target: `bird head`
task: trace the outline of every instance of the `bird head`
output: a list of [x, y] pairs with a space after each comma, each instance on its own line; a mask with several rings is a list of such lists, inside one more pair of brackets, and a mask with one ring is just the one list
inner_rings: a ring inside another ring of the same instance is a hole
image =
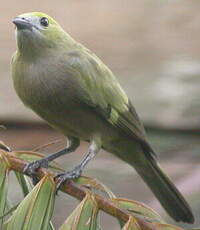
[[16, 28], [16, 34], [18, 49], [22, 52], [30, 52], [33, 54], [34, 50], [38, 52], [44, 49], [54, 47], [60, 45], [65, 41], [63, 40], [67, 40], [67, 35], [63, 29], [61, 27], [54, 19], [47, 15], [43, 13], [39, 12], [30, 12], [32, 13], [28, 13], [22, 14], [13, 19], [13, 23], [15, 24]]

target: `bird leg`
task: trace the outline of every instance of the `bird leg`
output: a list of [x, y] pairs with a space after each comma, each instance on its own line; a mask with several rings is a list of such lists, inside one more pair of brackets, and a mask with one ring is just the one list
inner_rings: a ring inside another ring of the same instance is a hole
[[59, 190], [63, 183], [67, 180], [74, 179], [80, 177], [80, 174], [81, 176], [83, 170], [87, 164], [88, 164], [90, 160], [94, 158], [100, 150], [102, 148], [94, 141], [93, 140], [90, 144], [88, 151], [86, 155], [78, 166], [76, 166], [73, 170], [63, 173], [59, 174], [55, 177], [58, 181], [57, 186], [57, 190]]
[[53, 153], [39, 160], [34, 161], [26, 165], [26, 166], [24, 169], [24, 173], [27, 175], [32, 177], [33, 179], [33, 181], [34, 185], [38, 181], [35, 175], [38, 168], [42, 167], [47, 168], [48, 168], [49, 162], [50, 162], [57, 158], [61, 156], [75, 151], [80, 144], [80, 140], [76, 138], [72, 137], [68, 137], [68, 141], [69, 141], [68, 147], [62, 150], [55, 153]]

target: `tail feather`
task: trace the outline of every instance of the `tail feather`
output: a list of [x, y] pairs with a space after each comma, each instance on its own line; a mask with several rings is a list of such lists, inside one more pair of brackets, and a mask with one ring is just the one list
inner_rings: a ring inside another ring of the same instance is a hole
[[181, 194], [168, 177], [167, 177], [159, 166], [154, 158], [148, 154], [148, 158], [145, 154], [141, 154], [145, 157], [143, 158], [142, 156], [141, 162], [137, 160], [137, 163], [133, 164], [134, 167], [150, 188], [165, 209], [171, 217], [177, 221], [180, 221], [189, 223], [193, 223], [194, 221], [194, 217], [191, 210], [189, 206]]

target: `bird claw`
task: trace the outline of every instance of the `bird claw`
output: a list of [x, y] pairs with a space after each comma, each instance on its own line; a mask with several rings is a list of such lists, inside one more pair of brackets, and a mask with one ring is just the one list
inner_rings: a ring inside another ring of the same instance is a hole
[[32, 177], [32, 181], [34, 185], [38, 183], [39, 180], [37, 176], [36, 177], [36, 172], [39, 168], [44, 167], [44, 168], [48, 168], [48, 161], [45, 159], [39, 159], [41, 160], [34, 161], [30, 163], [28, 163], [25, 167], [23, 171], [27, 176], [31, 176]]
[[67, 180], [75, 179], [80, 177], [82, 173], [82, 170], [79, 166], [74, 169], [68, 172], [63, 173], [59, 174], [56, 177], [55, 175], [55, 179], [59, 182], [57, 182], [56, 190], [56, 193]]
[[47, 168], [48, 168], [48, 161], [44, 159], [39, 160], [35, 161], [34, 161], [30, 163], [28, 163], [25, 167], [23, 171], [26, 175], [31, 176], [35, 175], [37, 170], [38, 169], [42, 167]]

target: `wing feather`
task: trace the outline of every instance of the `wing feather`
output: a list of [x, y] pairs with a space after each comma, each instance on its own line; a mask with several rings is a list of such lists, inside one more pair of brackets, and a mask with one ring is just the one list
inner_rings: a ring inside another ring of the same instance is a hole
[[[100, 59], [89, 51], [87, 50], [83, 50], [87, 53], [81, 52], [73, 53], [73, 56], [70, 60], [71, 73], [74, 73], [74, 77], [79, 77], [79, 82], [81, 82], [82, 90], [84, 91], [83, 96], [80, 97], [81, 103], [91, 107], [98, 115], [102, 117], [118, 129], [120, 129], [123, 133], [136, 139], [141, 142], [145, 149], [153, 153], [153, 151], [146, 139], [146, 136], [144, 128], [135, 110], [130, 101], [113, 74], [108, 68], [107, 66], [102, 63]], [[79, 74], [77, 76], [77, 70]]]

